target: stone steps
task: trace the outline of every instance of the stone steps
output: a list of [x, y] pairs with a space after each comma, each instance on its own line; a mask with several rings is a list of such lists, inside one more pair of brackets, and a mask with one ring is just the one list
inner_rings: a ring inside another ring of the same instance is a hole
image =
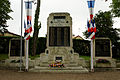
[[119, 68], [120, 68], [120, 63], [116, 63], [116, 67]]
[[33, 72], [37, 72], [50, 73], [88, 73], [89, 71], [87, 69], [82, 67], [83, 66], [77, 67], [70, 67], [58, 68], [44, 67], [35, 66], [35, 68], [32, 68], [28, 71]]
[[70, 67], [77, 67], [79, 65], [77, 63], [73, 63], [68, 65]]
[[35, 69], [46, 70], [79, 70], [77, 69], [82, 70], [84, 68], [82, 66], [78, 67], [64, 67], [60, 68], [56, 67], [43, 67], [35, 66]]
[[34, 72], [47, 73], [88, 73], [88, 70], [30, 70], [30, 72]]

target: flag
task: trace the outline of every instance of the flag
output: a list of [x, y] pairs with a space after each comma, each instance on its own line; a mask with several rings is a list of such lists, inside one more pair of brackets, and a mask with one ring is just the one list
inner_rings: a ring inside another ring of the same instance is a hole
[[87, 19], [87, 21], [88, 33], [89, 36], [88, 39], [95, 39], [96, 26], [95, 25], [95, 19], [92, 19], [88, 21]]
[[30, 1], [26, 1], [25, 4], [25, 8], [28, 9], [32, 9], [32, 2]]
[[95, 0], [86, 1], [88, 2], [88, 8], [94, 8], [94, 6]]
[[94, 30], [95, 33], [96, 31], [95, 19], [92, 20], [94, 20], [93, 24]]
[[90, 13], [90, 18], [92, 21], [93, 16], [93, 12], [91, 15]]
[[94, 32], [93, 31], [92, 19], [90, 21], [90, 32]]
[[88, 39], [95, 39], [95, 32], [91, 32], [93, 33], [89, 33], [89, 35]]
[[24, 35], [25, 36], [24, 39], [29, 40], [30, 38], [30, 32], [26, 30], [29, 30], [27, 28], [29, 27], [26, 27], [26, 24], [24, 19], [24, 26], [25, 30]]
[[88, 32], [90, 32], [90, 24], [88, 20], [87, 19], [87, 24]]
[[95, 1], [96, 0], [91, 0], [87, 1], [90, 14], [90, 16], [89, 25], [87, 21], [88, 31], [88, 35], [89, 35], [88, 39], [95, 39], [95, 34], [96, 30], [95, 21], [93, 18], [93, 12]]
[[[31, 1], [27, 1], [26, 3], [25, 1], [25, 6], [27, 18], [27, 26], [28, 27], [24, 26], [25, 30], [24, 37], [25, 35], [24, 39], [29, 40], [30, 38], [30, 34], [32, 31], [32, 26], [31, 22], [32, 18], [32, 2]], [[24, 23], [26, 26], [25, 22]]]
[[26, 28], [26, 24], [24, 19], [24, 28]]
[[26, 33], [25, 31], [24, 35], [25, 37], [24, 38], [25, 40], [29, 40], [30, 38], [30, 33]]
[[28, 17], [27, 15], [27, 29], [26, 27], [25, 32], [30, 33], [32, 32], [32, 26], [31, 21], [31, 17]]
[[86, 1], [88, 2], [88, 6], [90, 14], [90, 19], [94, 18], [93, 17], [93, 12], [95, 1], [96, 0], [88, 0], [90, 1]]

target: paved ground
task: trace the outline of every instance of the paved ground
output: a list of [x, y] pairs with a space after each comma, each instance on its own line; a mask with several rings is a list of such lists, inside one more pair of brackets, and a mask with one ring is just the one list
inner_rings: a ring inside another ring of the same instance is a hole
[[25, 72], [21, 72], [21, 73], [17, 71], [13, 70], [0, 70], [0, 80], [120, 80], [120, 71], [116, 71], [112, 72], [113, 71], [102, 72], [98, 72], [83, 74], [56, 74], [42, 73]]

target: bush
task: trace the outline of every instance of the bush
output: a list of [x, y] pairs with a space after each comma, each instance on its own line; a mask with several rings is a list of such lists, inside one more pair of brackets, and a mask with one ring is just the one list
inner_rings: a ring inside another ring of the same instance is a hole
[[[46, 38], [42, 37], [39, 37], [37, 43], [36, 42], [37, 46], [36, 55], [41, 53], [45, 52], [46, 46]], [[32, 36], [29, 41], [29, 46], [30, 44], [29, 48], [29, 52], [31, 56], [32, 52]]]
[[[75, 52], [79, 53], [79, 55], [88, 56], [90, 56], [90, 43], [89, 45], [90, 42], [86, 40], [73, 39], [73, 48]], [[37, 47], [36, 54], [39, 54], [45, 52], [46, 46], [46, 38], [42, 37], [40, 37], [38, 38]], [[30, 44], [29, 42], [30, 47], [29, 51], [30, 49], [30, 54], [33, 54], [31, 53], [32, 47], [32, 38], [30, 38]]]
[[90, 42], [86, 40], [73, 39], [73, 48], [75, 52], [79, 53], [79, 55], [86, 56], [90, 56]]

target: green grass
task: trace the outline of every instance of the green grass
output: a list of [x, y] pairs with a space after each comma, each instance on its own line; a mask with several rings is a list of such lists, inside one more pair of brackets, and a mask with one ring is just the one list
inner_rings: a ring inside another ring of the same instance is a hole
[[29, 58], [32, 60], [34, 60], [36, 58], [40, 57], [40, 55], [31, 56], [30, 54]]
[[90, 60], [90, 56], [81, 56], [80, 54], [80, 57], [84, 58], [86, 60]]
[[115, 59], [119, 61], [120, 61], [120, 60], [119, 56], [118, 58], [113, 58]]
[[8, 59], [8, 54], [0, 54], [0, 60], [3, 60]]

